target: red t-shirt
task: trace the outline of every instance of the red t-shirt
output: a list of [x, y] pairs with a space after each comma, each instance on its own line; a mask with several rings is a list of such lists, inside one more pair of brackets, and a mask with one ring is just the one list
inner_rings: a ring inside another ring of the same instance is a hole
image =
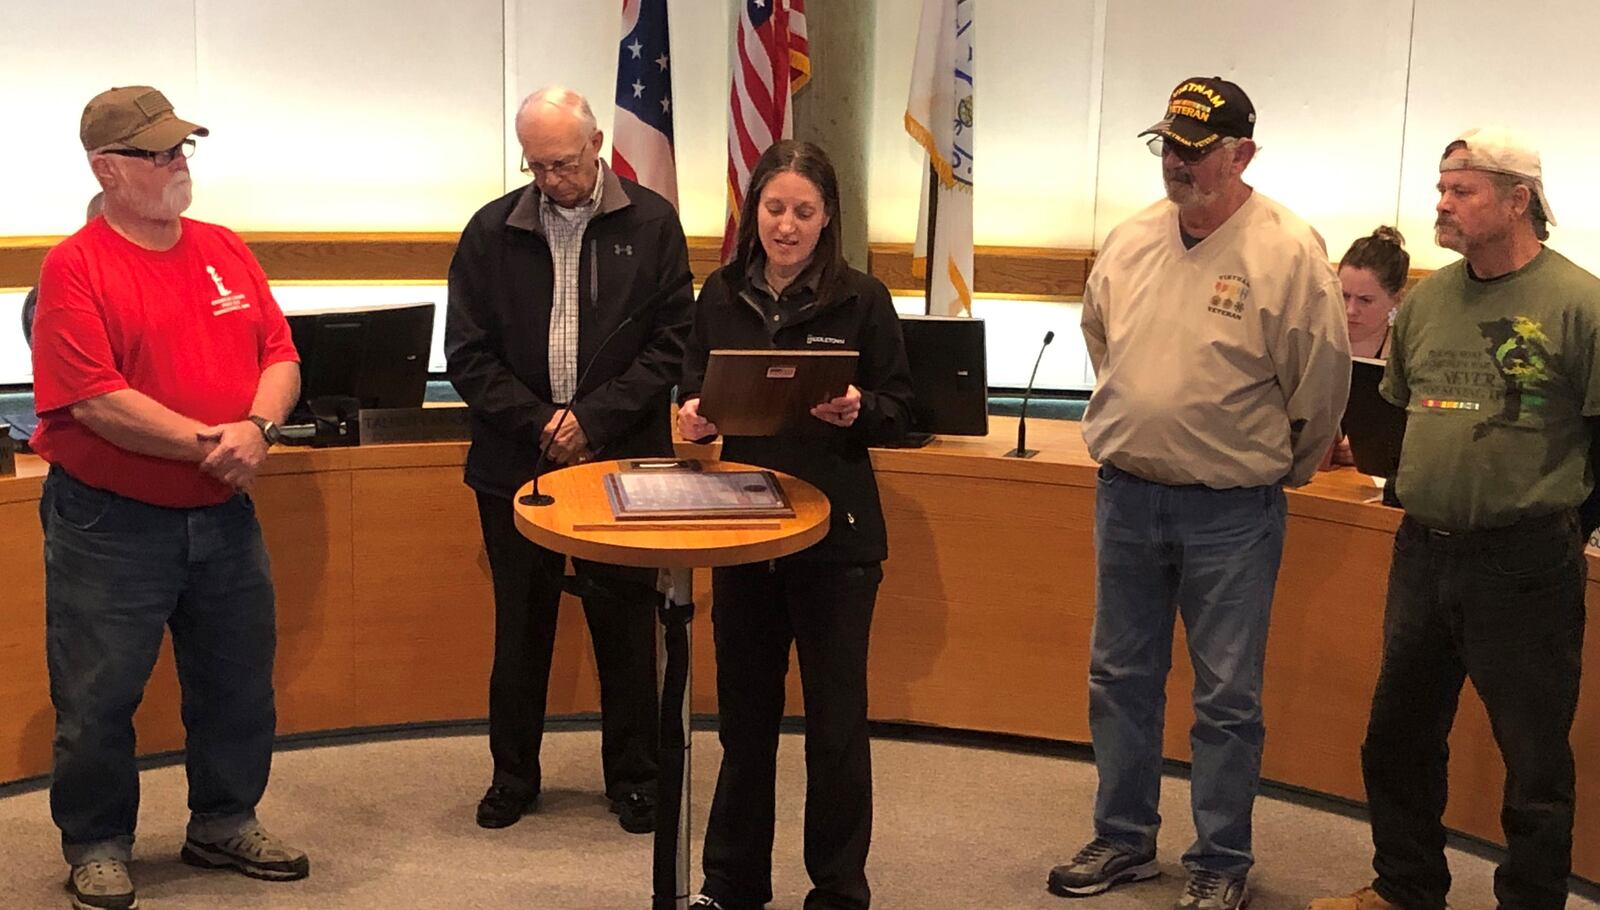
[[201, 472], [197, 464], [138, 454], [119, 448], [80, 424], [69, 412], [73, 404], [122, 389], [136, 390], [175, 412], [211, 426], [248, 418], [263, 369], [274, 363], [298, 360], [287, 324], [254, 257], [235, 233], [215, 225], [183, 218], [180, 242], [162, 253], [137, 247], [98, 217], [49, 252], [42, 267], [33, 339], [35, 405], [41, 421], [30, 443], [37, 453], [84, 483], [154, 505], [185, 508], [217, 504], [231, 497], [235, 490]]

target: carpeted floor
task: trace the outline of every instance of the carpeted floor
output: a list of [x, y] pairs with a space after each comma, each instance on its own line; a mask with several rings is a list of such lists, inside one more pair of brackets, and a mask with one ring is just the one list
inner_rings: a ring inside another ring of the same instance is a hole
[[[545, 794], [539, 813], [494, 833], [475, 827], [472, 809], [487, 779], [486, 745], [481, 735], [421, 738], [285, 751], [279, 755], [261, 817], [269, 828], [302, 846], [312, 855], [312, 877], [299, 883], [275, 884], [189, 868], [176, 860], [185, 815], [181, 766], [145, 772], [141, 833], [132, 870], [144, 910], [328, 908], [648, 908], [650, 838], [622, 833], [599, 793], [597, 732], [554, 732], [545, 738]], [[877, 815], [869, 873], [881, 910], [1072, 907], [1076, 910], [1139, 910], [1170, 907], [1184, 883], [1178, 858], [1192, 836], [1184, 780], [1164, 782], [1163, 877], [1083, 901], [1063, 901], [1044, 892], [1047, 869], [1072, 853], [1088, 835], [1095, 772], [1083, 762], [993, 750], [879, 739], [874, 746]], [[1340, 813], [1274, 799], [1262, 799], [1256, 810], [1255, 910], [1294, 910], [1316, 895], [1349, 891], [1370, 878], [1368, 835], [1364, 822]], [[64, 873], [43, 790], [0, 799], [0, 908], [65, 908]], [[808, 886], [800, 854], [803, 769], [800, 738], [783, 737], [773, 910], [800, 910]], [[1490, 861], [1453, 850], [1453, 910], [1493, 908]], [[703, 828], [719, 754], [714, 734], [696, 733], [695, 826]], [[1569, 907], [1594, 910], [1600, 905], [1575, 896]]]

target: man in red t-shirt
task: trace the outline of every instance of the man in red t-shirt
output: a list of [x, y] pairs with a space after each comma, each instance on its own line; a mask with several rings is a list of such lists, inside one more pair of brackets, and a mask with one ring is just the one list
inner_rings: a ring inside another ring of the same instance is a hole
[[136, 905], [128, 870], [139, 801], [132, 718], [158, 654], [165, 627], [170, 627], [182, 693], [191, 816], [181, 857], [187, 862], [270, 880], [303, 879], [310, 869], [306, 855], [262, 830], [254, 811], [267, 783], [276, 723], [272, 679], [275, 644], [274, 594], [267, 556], [248, 491], [299, 391], [299, 366], [287, 326], [257, 262], [237, 236], [224, 228], [180, 217], [192, 199], [187, 159], [207, 129], [177, 118], [166, 98], [152, 87], [110, 89], [89, 101], [79, 134], [104, 195], [104, 212], [49, 252], [42, 268], [33, 349], [36, 409], [41, 419], [31, 445], [51, 466], [40, 505], [45, 541], [47, 656], [56, 721], [51, 806], [71, 872], [66, 884], [79, 910], [125, 910]]

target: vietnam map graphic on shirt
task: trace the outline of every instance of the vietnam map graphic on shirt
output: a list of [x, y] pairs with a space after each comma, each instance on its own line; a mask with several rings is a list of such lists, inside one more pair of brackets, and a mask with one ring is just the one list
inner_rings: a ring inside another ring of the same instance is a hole
[[1423, 373], [1439, 377], [1440, 383], [1428, 383], [1422, 407], [1446, 410], [1489, 411], [1474, 427], [1473, 441], [1481, 439], [1494, 427], [1516, 424], [1527, 410], [1538, 410], [1547, 402], [1542, 391], [1550, 379], [1550, 341], [1539, 322], [1521, 314], [1476, 324], [1485, 347], [1465, 350], [1437, 349], [1428, 351], [1423, 361]]
[[[1546, 401], [1540, 392], [1549, 379], [1550, 353], [1548, 349], [1549, 338], [1543, 333], [1541, 324], [1527, 317], [1519, 315], [1512, 318], [1479, 323], [1478, 327], [1488, 342], [1489, 352], [1504, 383], [1503, 409], [1496, 417], [1513, 424], [1521, 417], [1523, 406], [1538, 410]], [[1488, 431], [1487, 422], [1474, 431], [1476, 436]]]

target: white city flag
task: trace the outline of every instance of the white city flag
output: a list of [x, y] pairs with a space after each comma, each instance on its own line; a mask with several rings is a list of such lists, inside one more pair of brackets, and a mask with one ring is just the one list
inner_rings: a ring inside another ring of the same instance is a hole
[[924, 0], [909, 99], [904, 121], [907, 132], [926, 150], [937, 187], [935, 216], [932, 224], [933, 248], [929, 250], [929, 182], [923, 184], [917, 242], [913, 252], [913, 270], [920, 277], [930, 277], [927, 312], [942, 315], [970, 315], [973, 283], [973, 221], [974, 59], [973, 48], [975, 0]]

